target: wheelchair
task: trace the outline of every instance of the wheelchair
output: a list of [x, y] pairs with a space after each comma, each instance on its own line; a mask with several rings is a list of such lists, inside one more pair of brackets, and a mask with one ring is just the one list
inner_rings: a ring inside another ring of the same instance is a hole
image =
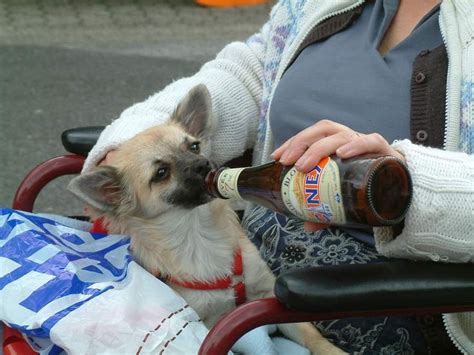
[[[294, 270], [281, 275], [277, 278], [275, 286], [275, 298], [266, 298], [245, 303], [223, 317], [209, 332], [199, 350], [199, 355], [212, 355], [227, 354], [235, 342], [243, 335], [254, 328], [269, 324], [339, 319], [344, 318], [398, 315], [418, 315], [474, 311], [474, 279], [473, 264], [448, 264], [423, 261], [402, 261], [398, 260], [372, 264], [341, 265]], [[42, 188], [57, 177], [79, 173], [88, 153], [97, 140], [104, 127], [84, 127], [65, 131], [62, 135], [62, 141], [65, 148], [70, 154], [52, 158], [38, 165], [29, 172], [19, 186], [13, 201], [12, 208], [32, 212], [35, 200]], [[6, 355], [26, 355], [35, 354], [19, 332], [4, 326], [3, 353]], [[249, 154], [229, 162], [229, 166], [249, 166]]]

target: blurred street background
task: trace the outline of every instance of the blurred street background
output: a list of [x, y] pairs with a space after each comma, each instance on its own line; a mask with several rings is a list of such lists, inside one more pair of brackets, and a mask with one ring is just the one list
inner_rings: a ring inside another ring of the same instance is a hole
[[[147, 98], [173, 80], [193, 73], [206, 61], [210, 59], [228, 42], [244, 39], [256, 31], [266, 20], [274, 1], [261, 5], [224, 9], [199, 7], [190, 0], [0, 0], [0, 207], [10, 207], [16, 187], [31, 168], [48, 158], [65, 153], [60, 141], [61, 132], [69, 128], [91, 125], [106, 125], [128, 107]], [[48, 186], [37, 201], [35, 211], [71, 215], [81, 213], [82, 206], [64, 189], [70, 178], [62, 178]]]

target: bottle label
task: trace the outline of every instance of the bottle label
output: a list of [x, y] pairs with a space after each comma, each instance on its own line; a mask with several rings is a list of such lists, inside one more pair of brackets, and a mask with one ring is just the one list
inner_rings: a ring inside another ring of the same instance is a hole
[[305, 220], [310, 221], [327, 224], [345, 224], [346, 220], [342, 198], [339, 170], [337, 163], [327, 157], [320, 161], [314, 169], [307, 173], [303, 173], [299, 172], [294, 168], [288, 171], [283, 180], [281, 190], [283, 202], [290, 212], [296, 216]]
[[225, 198], [242, 198], [238, 192], [237, 182], [240, 174], [244, 168], [228, 168], [230, 169], [225, 169], [219, 174], [218, 178], [217, 187], [220, 194]]

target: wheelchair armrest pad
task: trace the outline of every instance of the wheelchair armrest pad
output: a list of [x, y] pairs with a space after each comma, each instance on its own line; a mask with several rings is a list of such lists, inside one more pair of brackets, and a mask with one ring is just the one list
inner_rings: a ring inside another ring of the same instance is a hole
[[277, 279], [275, 286], [275, 293], [277, 298], [290, 309], [313, 312], [354, 311], [368, 311], [386, 309], [416, 308], [420, 307], [469, 306], [474, 306], [474, 264], [449, 264], [429, 262], [401, 261], [381, 262], [383, 263], [342, 265], [303, 269], [294, 270], [280, 275]]
[[76, 154], [83, 156], [87, 156], [90, 151], [97, 141], [101, 133], [105, 127], [103, 126], [91, 126], [89, 127], [82, 127], [70, 129], [63, 132], [61, 137], [63, 146], [68, 152]]

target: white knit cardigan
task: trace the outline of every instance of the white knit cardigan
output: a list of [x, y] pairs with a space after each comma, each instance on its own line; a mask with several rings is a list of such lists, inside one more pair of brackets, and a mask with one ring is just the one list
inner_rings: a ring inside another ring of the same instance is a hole
[[[254, 164], [265, 163], [274, 147], [268, 117], [272, 96], [281, 76], [301, 42], [315, 25], [328, 18], [359, 6], [365, 0], [282, 0], [273, 8], [269, 21], [254, 35], [245, 42], [231, 43], [220, 52], [215, 59], [207, 63], [192, 77], [177, 80], [145, 101], [126, 109], [120, 117], [107, 127], [88, 157], [83, 171], [91, 169], [110, 150], [147, 128], [166, 121], [180, 100], [191, 88], [200, 83], [205, 84], [211, 93], [214, 114], [218, 122], [213, 139], [211, 156], [218, 164], [240, 155], [249, 148], [254, 148]], [[472, 263], [474, 259], [474, 104], [474, 48], [472, 44], [474, 33], [474, 0], [443, 0], [440, 12], [440, 26], [447, 49], [449, 61], [447, 85], [447, 101], [444, 151], [415, 145], [405, 139], [392, 145], [404, 154], [413, 179], [414, 189], [413, 203], [406, 218], [404, 231], [394, 239], [390, 229], [375, 228], [376, 248], [384, 256], [452, 262]], [[444, 315], [445, 324], [453, 342], [464, 353], [474, 354], [474, 313]]]

